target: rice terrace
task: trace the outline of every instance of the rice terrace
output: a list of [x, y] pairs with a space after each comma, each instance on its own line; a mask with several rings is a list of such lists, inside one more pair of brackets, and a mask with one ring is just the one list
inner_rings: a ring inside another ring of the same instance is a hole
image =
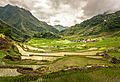
[[99, 1], [95, 0], [30, 0], [32, 1], [26, 0], [1, 0], [0, 3], [0, 82], [120, 82], [120, 0], [104, 0]]

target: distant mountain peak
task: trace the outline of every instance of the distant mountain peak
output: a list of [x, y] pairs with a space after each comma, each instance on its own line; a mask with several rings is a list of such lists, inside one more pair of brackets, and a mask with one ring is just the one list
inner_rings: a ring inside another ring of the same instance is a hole
[[62, 31], [66, 29], [67, 29], [67, 27], [60, 25], [56, 25], [53, 27], [60, 31]]
[[18, 6], [10, 5], [12, 4], [6, 4], [8, 5], [4, 6], [4, 8], [15, 10], [24, 10], [25, 12], [29, 12], [30, 14], [30, 11], [25, 9]]
[[13, 5], [8, 4], [4, 7], [9, 7]]
[[13, 8], [18, 6], [14, 6], [10, 4], [8, 4], [4, 7], [7, 8]]

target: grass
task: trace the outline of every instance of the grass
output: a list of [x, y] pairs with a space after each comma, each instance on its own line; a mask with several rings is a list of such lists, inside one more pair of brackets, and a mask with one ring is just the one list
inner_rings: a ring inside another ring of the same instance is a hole
[[120, 82], [120, 68], [101, 68], [99, 69], [94, 70], [90, 69], [92, 70], [80, 71], [76, 70], [68, 71], [61, 71], [53, 73], [46, 75], [41, 76], [31, 75], [22, 75], [16, 76], [4, 77], [0, 77], [0, 82]]
[[84, 56], [68, 56], [64, 57], [55, 61], [52, 63], [46, 66], [50, 69], [46, 71], [51, 72], [53, 72], [58, 71], [67, 67], [71, 66], [75, 66], [84, 67], [86, 65], [111, 65], [109, 62], [103, 59], [89, 58], [88, 58]]
[[47, 75], [48, 76], [44, 76], [44, 77], [39, 79], [38, 81], [41, 82], [120, 82], [120, 68], [104, 68], [96, 70], [92, 71], [87, 70], [89, 71], [74, 71], [60, 72], [55, 73]]
[[[86, 43], [80, 42], [72, 42], [68, 40], [54, 39], [55, 40], [45, 39], [39, 39], [35, 38], [30, 40], [27, 44], [35, 47], [43, 48], [47, 50], [47, 49], [53, 51], [62, 51], [61, 49], [62, 47], [64, 51], [75, 51], [73, 52], [79, 51], [79, 52], [83, 50], [87, 50], [88, 51], [87, 49], [94, 48], [98, 48], [100, 50], [105, 51], [105, 50], [110, 48], [113, 47], [119, 47], [120, 41], [120, 37], [115, 37], [107, 38], [104, 37], [96, 39], [99, 41], [95, 42], [90, 42]], [[109, 61], [103, 58], [102, 59], [90, 58], [90, 57], [88, 58], [84, 56], [67, 56], [65, 57], [64, 57], [56, 61], [54, 61], [54, 63], [47, 65], [51, 70], [48, 71], [57, 71], [61, 69], [62, 69], [67, 66], [78, 66], [82, 67], [88, 64], [103, 64], [112, 65], [108, 62]], [[120, 57], [119, 54], [120, 53], [115, 53], [113, 52], [109, 54], [112, 56]], [[78, 48], [82, 48], [80, 49], [78, 51]], [[85, 45], [86, 46], [81, 46], [81, 45]]]
[[57, 52], [62, 51], [73, 51], [82, 50], [82, 47], [79, 46], [83, 43], [78, 43], [69, 41], [69, 40], [55, 39], [41, 39], [33, 38], [35, 39], [31, 39], [30, 42], [29, 40], [27, 44], [32, 46], [35, 47], [41, 48], [49, 52], [52, 52], [50, 51], [54, 52], [59, 51]]
[[120, 58], [120, 52], [108, 52], [108, 53], [110, 56]]
[[13, 61], [6, 59], [4, 59], [4, 61], [6, 64], [15, 65], [44, 65], [49, 63], [49, 61], [45, 61], [33, 60], [23, 60]]
[[38, 76], [32, 75], [21, 75], [17, 76], [13, 77], [14, 76], [6, 77], [0, 77], [0, 82], [25, 82], [34, 81], [38, 79]]
[[111, 38], [105, 38], [102, 40], [96, 41], [98, 42], [91, 43], [87, 43], [86, 47], [87, 46], [88, 47], [92, 47], [105, 48], [115, 47], [119, 47], [120, 45], [120, 37], [115, 37]]
[[7, 53], [1, 50], [0, 51], [0, 59], [2, 59]]
[[[44, 49], [47, 51], [51, 52], [51, 51], [55, 52], [56, 51], [70, 51], [75, 52], [83, 50], [86, 50], [90, 48], [98, 48], [98, 49], [103, 51], [111, 47], [119, 47], [120, 45], [120, 37], [115, 37], [107, 38], [103, 37], [105, 38], [103, 38], [102, 36], [101, 41], [99, 37], [97, 42], [90, 42], [86, 43], [82, 42], [72, 42], [68, 40], [56, 39], [53, 40], [49, 39], [41, 39], [35, 38], [30, 40], [30, 42], [29, 40], [27, 44], [32, 46]], [[83, 44], [85, 44], [85, 46], [80, 46]]]
[[[116, 68], [102, 69], [90, 71], [85, 72], [77, 71], [59, 72], [57, 71], [59, 71], [67, 67], [72, 66], [76, 66], [83, 67], [87, 65], [114, 65], [110, 63], [109, 62], [109, 61], [103, 58], [95, 58], [87, 57], [88, 54], [84, 55], [86, 56], [65, 56], [56, 60], [52, 62], [47, 62], [40, 66], [45, 66], [49, 68], [45, 71], [46, 75], [48, 73], [52, 73], [54, 74], [49, 74], [41, 77], [35, 76], [28, 76], [28, 77], [24, 75], [12, 77], [0, 77], [0, 82], [26, 82], [36, 80], [39, 78], [39, 81], [37, 82], [120, 82], [120, 68]], [[103, 51], [108, 49], [112, 47], [116, 47], [115, 48], [120, 46], [120, 39], [119, 37], [115, 37], [113, 38], [104, 38], [95, 42], [90, 42], [86, 43], [80, 42], [72, 42], [68, 40], [56, 39], [50, 40], [52, 39], [40, 39], [34, 38], [27, 42], [28, 45], [35, 47], [44, 49], [47, 52], [60, 52], [64, 51], [75, 52], [80, 52], [86, 50], [88, 51], [88, 49], [93, 48], [98, 48], [98, 50], [102, 50]], [[29, 65], [29, 66], [32, 65], [36, 64], [39, 61], [33, 61], [29, 60], [31, 61], [20, 61], [14, 62], [14, 63], [10, 61], [5, 61], [8, 62], [10, 64], [20, 65], [21, 64], [22, 66], [23, 63]], [[112, 55], [110, 56], [120, 57], [119, 52], [109, 52], [108, 54]], [[4, 54], [6, 54], [2, 51], [0, 51], [0, 58], [4, 57]], [[10, 54], [15, 54], [13, 49], [13, 53], [11, 50]], [[81, 46], [81, 45], [85, 45], [86, 46]], [[53, 72], [57, 72], [57, 73], [53, 73]]]
[[0, 65], [4, 64], [2, 63], [2, 59], [7, 53], [1, 50], [0, 51]]

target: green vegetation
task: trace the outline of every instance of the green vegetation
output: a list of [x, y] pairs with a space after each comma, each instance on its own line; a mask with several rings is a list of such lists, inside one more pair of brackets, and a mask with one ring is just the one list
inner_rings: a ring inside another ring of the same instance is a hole
[[[0, 64], [1, 66], [4, 65], [3, 67], [0, 68], [3, 68], [4, 66], [10, 65], [8, 66], [9, 69], [9, 66], [16, 66], [15, 68], [17, 69], [17, 72], [20, 72], [21, 73], [21, 75], [12, 77], [11, 75], [10, 77], [0, 76], [0, 82], [29, 82], [29, 81], [35, 81], [38, 80], [38, 82], [120, 82], [120, 68], [117, 67], [120, 66], [120, 38], [119, 35], [120, 35], [120, 11], [118, 11], [110, 14], [100, 14], [91, 18], [81, 23], [71, 27], [71, 28], [67, 29], [59, 25], [56, 26], [54, 26], [58, 28], [56, 29], [46, 23], [38, 20], [29, 11], [25, 10], [25, 9], [15, 6], [8, 5], [4, 7], [0, 7]], [[34, 72], [32, 68], [22, 68], [22, 70], [20, 68], [19, 69], [16, 68], [17, 66], [22, 66], [29, 67], [33, 65], [35, 65], [35, 66], [37, 69], [34, 69]], [[79, 67], [80, 68], [83, 70], [68, 70], [69, 67], [71, 69], [70, 67]], [[113, 68], [102, 68], [105, 67], [114, 66]], [[93, 69], [91, 67], [97, 66], [97, 68]], [[18, 48], [20, 46], [20, 47], [23, 47], [21, 49]], [[60, 35], [62, 33], [64, 36]], [[65, 31], [62, 30], [66, 29]], [[19, 46], [16, 45], [20, 44]], [[22, 59], [23, 56], [25, 57]], [[61, 33], [59, 31], [62, 31]], [[104, 52], [104, 53], [101, 53], [101, 52]], [[49, 54], [52, 54], [49, 56]], [[51, 56], [51, 59], [50, 59], [50, 56]], [[65, 71], [67, 69], [68, 71]], [[22, 42], [24, 42], [23, 44]], [[26, 58], [25, 60], [24, 58]], [[28, 57], [29, 59], [27, 59]], [[34, 60], [32, 58], [34, 58]], [[116, 68], [115, 66], [117, 66]], [[33, 74], [31, 75], [31, 73]], [[30, 57], [31, 57], [31, 60]]]
[[25, 40], [34, 36], [34, 34], [36, 34], [40, 32], [43, 33], [45, 32], [48, 33], [46, 32], [50, 33], [48, 32], [56, 33], [59, 31], [53, 27], [49, 25], [45, 22], [40, 21], [31, 14], [31, 12], [29, 12], [29, 11], [22, 8], [16, 7], [18, 6], [7, 5], [4, 7], [0, 7], [0, 13], [1, 11], [0, 15], [0, 19], [7, 23], [8, 25], [12, 26], [10, 30], [12, 31], [10, 31], [11, 33], [11, 38], [18, 41], [25, 41]]
[[55, 25], [54, 28], [55, 28], [61, 32], [62, 31], [68, 28], [61, 25]]
[[83, 67], [87, 65], [113, 65], [110, 63], [105, 59], [104, 58], [100, 59], [92, 58], [88, 58], [85, 56], [66, 56], [62, 58], [52, 62], [53, 63], [46, 66], [49, 68], [46, 72], [48, 71], [49, 72], [54, 72], [58, 71], [62, 69], [65, 69], [66, 67], [73, 66]]
[[110, 37], [112, 38], [108, 38], [104, 37], [106, 38], [101, 38], [103, 39], [96, 42], [91, 43], [87, 43], [87, 45], [85, 46], [90, 47], [94, 47], [103, 48], [107, 49], [115, 47], [119, 47], [120, 41], [120, 37], [112, 37], [114, 38]]
[[11, 27], [1, 20], [0, 21], [0, 34], [3, 34], [10, 37], [11, 33]]
[[51, 52], [55, 51], [53, 52], [58, 51], [58, 52], [61, 51], [76, 51], [84, 49], [83, 48], [79, 46], [84, 43], [80, 43], [72, 42], [68, 40], [54, 39], [43, 39], [33, 38], [35, 39], [31, 39], [30, 42], [29, 40], [27, 44], [32, 46], [35, 47], [41, 48], [44, 49], [49, 52]]
[[[30, 40], [27, 44], [35, 47], [41, 48], [47, 50], [45, 51], [49, 50], [49, 52], [56, 52], [54, 51], [58, 52], [65, 51], [80, 52], [83, 53], [89, 51], [87, 52], [91, 52], [93, 51], [89, 49], [94, 49], [94, 48], [99, 51], [102, 51], [107, 53], [112, 57], [114, 57], [119, 58], [120, 56], [118, 50], [119, 50], [120, 38], [118, 37], [110, 37], [112, 38], [108, 37], [109, 38], [103, 37], [99, 37], [101, 38], [96, 38], [96, 42], [73, 42], [69, 40], [53, 39], [55, 40], [47, 39], [39, 39], [35, 38]], [[57, 70], [63, 69], [68, 66], [77, 66], [84, 67], [86, 65], [112, 65], [108, 60], [104, 58], [100, 59], [98, 57], [98, 59], [91, 56], [90, 57], [86, 56], [90, 54], [86, 54], [85, 56], [66, 56], [55, 61], [51, 64], [47, 65], [51, 70], [49, 71], [59, 71]], [[112, 51], [117, 49], [117, 52], [115, 50], [114, 52]], [[60, 47], [55, 47], [55, 46], [59, 46]], [[62, 49], [63, 47], [63, 51]], [[94, 54], [93, 52], [92, 54]]]
[[[12, 61], [16, 61], [21, 59], [20, 54], [18, 50], [14, 44], [13, 43], [11, 39], [1, 34], [3, 36], [0, 36], [0, 61], [4, 62], [3, 61], [5, 62], [5, 60]], [[7, 62], [6, 61], [6, 63], [7, 63]]]
[[1, 50], [0, 51], [0, 59], [2, 59], [6, 54], [7, 53]]
[[38, 80], [41, 82], [119, 82], [120, 80], [120, 76], [119, 72], [120, 74], [120, 69], [118, 68], [103, 68], [105, 69], [100, 69], [92, 71], [82, 71], [84, 72], [79, 71], [75, 71], [61, 72], [50, 74]]
[[72, 28], [66, 29], [63, 33], [62, 31], [63, 35], [67, 35], [68, 37], [68, 35], [72, 36], [76, 35], [77, 36], [88, 36], [93, 35], [91, 36], [95, 35], [99, 36], [108, 35], [115, 36], [119, 36], [120, 30], [120, 19], [119, 21], [120, 17], [120, 11], [117, 11], [117, 12], [109, 14], [102, 14], [92, 17], [92, 18], [82, 22], [83, 23], [77, 24], [76, 25], [71, 27]]
[[28, 75], [23, 75], [12, 77], [0, 77], [0, 81], [3, 82], [30, 82], [28, 81], [36, 82], [37, 79], [37, 82], [80, 82], [78, 81], [83, 82], [89, 82], [87, 81], [92, 82], [119, 82], [120, 80], [120, 68], [101, 68], [99, 69], [93, 70], [79, 71], [75, 70], [77, 71], [73, 70], [64, 72], [63, 70], [63, 72], [61, 71], [54, 73], [46, 75], [44, 75], [41, 77], [42, 76]]
[[38, 38], [43, 38], [54, 39], [59, 38], [61, 37], [57, 34], [55, 34], [51, 32], [44, 32], [35, 34], [34, 35], [33, 37]]
[[120, 52], [111, 52], [113, 51], [107, 53], [114, 57], [120, 58]]
[[97, 48], [97, 50], [104, 51], [108, 50], [112, 48], [116, 48], [120, 47], [119, 45], [120, 43], [120, 38], [118, 37], [110, 37], [112, 38], [108, 37], [109, 38], [105, 37], [101, 37], [101, 38], [96, 39], [96, 42], [86, 42], [88, 43], [82, 42], [73, 42], [69, 40], [56, 39], [50, 40], [52, 39], [42, 39], [34, 38], [27, 42], [27, 44], [32, 46], [35, 47], [45, 49], [45, 50], [50, 52], [51, 51], [69, 51], [74, 52], [72, 51], [79, 52], [82, 50], [86, 50], [92, 48]]
[[31, 75], [21, 75], [17, 76], [13, 77], [14, 76], [8, 77], [0, 77], [0, 82], [26, 82], [33, 81], [37, 80], [39, 76]]

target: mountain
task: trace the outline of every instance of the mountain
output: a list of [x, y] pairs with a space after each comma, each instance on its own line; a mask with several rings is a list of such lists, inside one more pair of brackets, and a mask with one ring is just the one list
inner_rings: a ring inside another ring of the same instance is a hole
[[68, 28], [61, 25], [56, 25], [53, 27], [60, 31], [62, 31]]
[[[21, 32], [21, 35], [19, 30], [18, 30], [14, 27], [12, 27], [5, 22], [1, 20], [0, 21], [0, 34], [2, 34], [9, 37], [18, 41], [21, 39], [19, 38], [25, 38], [25, 34], [22, 34]], [[16, 37], [16, 38], [15, 39], [15, 37]]]
[[[1, 57], [0, 58], [4, 59], [4, 57], [8, 57], [9, 55], [9, 59], [11, 56], [11, 59], [16, 60], [16, 59], [20, 59], [20, 55], [21, 55], [16, 47], [15, 45], [14, 47], [14, 44], [12, 40], [10, 39], [11, 37], [11, 33], [12, 35], [11, 28], [13, 28], [4, 22], [5, 21], [0, 20], [0, 53]], [[14, 33], [14, 35], [15, 35], [15, 34]]]
[[105, 35], [120, 35], [120, 11], [116, 11], [118, 12], [107, 14], [102, 14], [95, 16], [90, 19], [86, 20], [79, 24], [77, 24], [74, 26], [70, 27], [70, 28], [65, 30], [63, 33], [65, 35], [77, 35], [82, 36], [97, 35], [102, 35], [100, 36]]
[[5, 34], [3, 35], [10, 36], [11, 34], [11, 27], [1, 20], [0, 21], [0, 34]]
[[56, 29], [44, 22], [40, 21], [31, 14], [31, 12], [22, 8], [16, 7], [18, 6], [7, 5], [4, 7], [0, 7], [0, 19], [5, 22], [12, 27], [11, 32], [12, 30], [12, 35], [14, 35], [13, 39], [14, 37], [15, 39], [17, 38], [21, 40], [25, 40], [23, 39], [28, 38], [34, 36], [34, 34], [38, 33], [47, 32], [57, 33], [59, 31]]

